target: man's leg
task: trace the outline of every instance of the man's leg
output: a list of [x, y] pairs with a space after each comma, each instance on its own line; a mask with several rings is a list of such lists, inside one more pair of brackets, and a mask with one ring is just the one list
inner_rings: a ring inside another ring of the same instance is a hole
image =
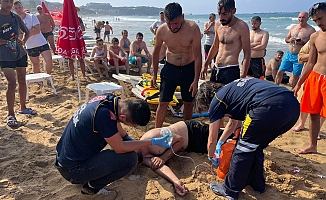
[[83, 183], [88, 182], [89, 185], [97, 191], [103, 188], [108, 184], [125, 176], [135, 168], [137, 164], [137, 156], [136, 152], [131, 152], [122, 154], [118, 154], [111, 150], [105, 150], [100, 152], [86, 161], [80, 164], [80, 166], [70, 170], [69, 174], [73, 183]]
[[99, 64], [99, 60], [95, 60], [94, 63], [96, 69], [99, 74], [100, 78], [104, 77], [103, 76], [100, 69]]
[[165, 117], [166, 117], [167, 109], [169, 102], [159, 102], [159, 104], [156, 111], [155, 126], [155, 128], [159, 128], [162, 127]]
[[150, 74], [151, 74], [152, 58], [152, 55], [149, 55], [149, 58], [147, 64], [147, 73]]
[[20, 105], [21, 111], [25, 110], [26, 108], [26, 91], [27, 93], [26, 84], [26, 68], [24, 67], [17, 67], [16, 69], [18, 84], [18, 89], [20, 101]]
[[310, 114], [311, 119], [310, 120], [309, 130], [310, 140], [310, 145], [307, 147], [303, 149], [298, 149], [297, 152], [301, 154], [310, 153], [316, 153], [317, 151], [317, 142], [318, 134], [320, 131], [320, 115], [318, 114]]
[[54, 35], [52, 34], [48, 36], [47, 39], [53, 52], [53, 54], [57, 55], [56, 54], [56, 50], [54, 40]]
[[293, 131], [298, 132], [304, 129], [305, 129], [305, 123], [308, 116], [308, 113], [302, 112], [300, 112], [299, 123], [297, 126], [292, 129]]
[[184, 100], [183, 104], [184, 104], [183, 116], [184, 120], [188, 120], [192, 119], [193, 109], [193, 103], [191, 102], [185, 102]]
[[46, 67], [46, 72], [47, 74], [51, 74], [53, 65], [52, 60], [52, 55], [50, 50], [46, 50], [46, 51], [41, 52], [41, 54], [44, 59]]
[[81, 59], [78, 59], [80, 66], [82, 74], [84, 78], [88, 78], [85, 73], [85, 62], [83, 58], [79, 58]]
[[275, 78], [275, 83], [276, 85], [280, 85], [280, 83], [281, 83], [284, 72], [285, 71], [278, 70], [276, 75]]
[[[16, 76], [15, 72], [13, 68], [4, 68], [2, 69], [6, 78], [8, 82], [7, 92], [6, 93], [6, 97], [8, 109], [8, 116], [15, 116], [14, 109], [15, 96], [16, 82]], [[26, 95], [25, 96], [26, 98]]]
[[71, 80], [74, 80], [75, 75], [74, 74], [74, 65], [75, 61], [74, 60], [69, 58], [68, 64], [70, 72], [71, 78]]
[[142, 75], [142, 57], [136, 57], [137, 66], [139, 70], [139, 75]]
[[117, 58], [113, 58], [114, 62], [115, 69], [117, 76], [119, 73], [119, 59]]
[[[325, 118], [324, 117], [320, 117], [320, 131], [321, 129], [321, 128], [324, 122], [325, 122]], [[317, 139], [320, 139], [320, 133], [319, 131]]]
[[33, 69], [33, 73], [40, 73], [40, 62], [39, 55], [34, 57], [33, 56], [29, 56], [30, 60], [31, 60]]

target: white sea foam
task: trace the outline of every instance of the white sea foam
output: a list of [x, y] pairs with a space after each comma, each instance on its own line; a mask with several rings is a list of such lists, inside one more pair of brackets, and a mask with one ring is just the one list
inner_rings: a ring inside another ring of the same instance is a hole
[[285, 28], [287, 29], [285, 30], [290, 30], [291, 27], [297, 24], [291, 24]]
[[130, 17], [132, 18], [124, 17], [119, 17], [121, 21], [136, 21], [140, 22], [138, 21], [146, 22], [150, 21], [151, 22], [157, 21], [159, 19], [147, 18], [134, 18]]
[[297, 21], [299, 19], [297, 18], [291, 18], [292, 21]]
[[284, 39], [286, 38], [282, 38], [271, 36], [269, 38], [269, 43], [272, 43], [285, 44], [285, 43]]

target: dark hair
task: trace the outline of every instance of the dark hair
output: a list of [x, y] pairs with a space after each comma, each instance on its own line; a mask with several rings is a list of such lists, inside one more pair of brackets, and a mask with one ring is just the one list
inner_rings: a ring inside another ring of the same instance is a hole
[[96, 37], [95, 40], [102, 39], [100, 37]]
[[211, 13], [209, 16], [209, 18], [210, 20], [212, 16], [215, 17], [216, 17], [215, 13]]
[[279, 50], [277, 52], [278, 54], [282, 54], [283, 56], [284, 52], [280, 50]]
[[136, 37], [142, 37], [143, 39], [143, 34], [140, 32], [139, 31], [136, 35]]
[[261, 18], [259, 16], [255, 16], [253, 17], [252, 17], [251, 21], [254, 21], [261, 22]]
[[309, 17], [311, 17], [315, 16], [318, 11], [326, 11], [326, 2], [318, 2], [320, 3], [315, 3], [309, 10]]
[[235, 1], [233, 0], [219, 0], [218, 5], [219, 13], [224, 7], [224, 10], [228, 12], [232, 11], [235, 7]]
[[108, 20], [107, 22], [106, 20], [106, 24], [109, 24]]
[[111, 42], [113, 43], [118, 42], [119, 44], [119, 40], [118, 39], [114, 37], [115, 38], [112, 38]]
[[150, 114], [150, 109], [146, 101], [139, 99], [135, 99], [137, 100], [125, 100], [123, 101], [125, 105], [125, 106], [122, 107], [122, 111], [126, 114], [127, 120], [128, 122], [133, 123], [138, 125], [143, 126], [147, 125], [150, 119], [151, 113]]
[[97, 38], [96, 41], [96, 43], [103, 42], [103, 39], [99, 38]]
[[181, 5], [175, 2], [171, 3], [170, 3], [165, 7], [164, 12], [165, 18], [169, 21], [171, 21], [181, 16], [182, 14], [182, 9]]
[[124, 32], [128, 33], [128, 31], [126, 30], [122, 30], [122, 36]]
[[225, 85], [222, 84], [209, 81], [208, 81], [201, 84], [194, 99], [194, 107], [193, 111], [196, 113], [200, 113], [204, 111], [208, 111], [209, 106], [217, 90], [218, 90]]
[[19, 1], [15, 1], [14, 4], [14, 5], [21, 4], [23, 4]]
[[106, 21], [102, 21], [103, 25], [105, 22]]

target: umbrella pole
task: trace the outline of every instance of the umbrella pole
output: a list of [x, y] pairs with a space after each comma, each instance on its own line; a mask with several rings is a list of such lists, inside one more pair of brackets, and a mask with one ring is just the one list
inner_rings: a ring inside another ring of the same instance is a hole
[[81, 101], [81, 95], [80, 82], [78, 74], [78, 67], [77, 60], [75, 57], [74, 62], [76, 61], [75, 70], [76, 68], [75, 72], [76, 71], [77, 84], [78, 88], [79, 104]]

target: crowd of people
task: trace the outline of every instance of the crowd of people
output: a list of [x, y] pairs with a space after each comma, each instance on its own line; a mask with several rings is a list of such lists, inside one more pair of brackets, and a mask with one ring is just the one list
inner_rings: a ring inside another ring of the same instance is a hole
[[[212, 191], [229, 199], [238, 199], [240, 192], [248, 185], [260, 194], [266, 191], [264, 172], [264, 148], [277, 137], [292, 129], [296, 131], [303, 130], [305, 121], [309, 113], [311, 120], [309, 129], [310, 143], [308, 147], [296, 151], [300, 153], [317, 153], [317, 141], [321, 126], [326, 116], [326, 97], [325, 90], [326, 69], [325, 62], [326, 2], [315, 3], [308, 12], [300, 12], [298, 16], [298, 24], [291, 28], [285, 40], [289, 45], [289, 52], [278, 51], [265, 67], [264, 59], [270, 34], [260, 28], [262, 21], [258, 15], [251, 18], [251, 32], [247, 23], [235, 16], [236, 10], [234, 0], [219, 0], [217, 10], [219, 21], [214, 13], [209, 15], [209, 22], [204, 24], [205, 44], [205, 60], [202, 64], [201, 31], [194, 21], [184, 19], [181, 4], [170, 2], [160, 14], [160, 21], [156, 22], [149, 29], [155, 36], [153, 56], [149, 53], [141, 33], [137, 33], [135, 41], [129, 42], [127, 30], [123, 30], [121, 39], [112, 38], [112, 46], [108, 47], [104, 44], [105, 37], [109, 35], [112, 28], [108, 22], [95, 22], [94, 30], [98, 37], [90, 58], [100, 73], [99, 65], [106, 61], [115, 67], [118, 75], [120, 65], [126, 65], [127, 75], [130, 69], [129, 64], [136, 65], [141, 73], [143, 63], [148, 63], [146, 72], [152, 74], [151, 87], [157, 87], [159, 62], [165, 63], [160, 75], [160, 96], [155, 118], [155, 129], [149, 131], [138, 141], [129, 136], [120, 123], [133, 127], [144, 126], [149, 122], [151, 114], [148, 104], [142, 100], [123, 100], [111, 94], [106, 94], [95, 97], [78, 108], [68, 123], [56, 147], [56, 159], [55, 166], [65, 179], [74, 184], [83, 184], [81, 193], [89, 198], [96, 197], [106, 197], [114, 195], [112, 191], [106, 190], [105, 186], [121, 178], [133, 170], [138, 163], [142, 163], [172, 183], [178, 195], [185, 196], [189, 190], [165, 163], [179, 150], [191, 152], [206, 153], [211, 164], [218, 166], [222, 148], [239, 127], [242, 127], [230, 161], [230, 167], [223, 184], [210, 183]], [[45, 58], [47, 73], [51, 73], [52, 65], [51, 55], [53, 26], [50, 18], [42, 12], [42, 8], [38, 6], [38, 16], [34, 16], [24, 13], [22, 3], [0, 0], [0, 22], [2, 29], [0, 33], [0, 64], [8, 82], [7, 96], [8, 110], [7, 126], [18, 126], [14, 111], [16, 80], [15, 70], [18, 78], [21, 114], [36, 115], [37, 111], [26, 107], [26, 88], [25, 79], [28, 54], [33, 65], [34, 74], [39, 72], [39, 54]], [[173, 124], [165, 129], [161, 128], [170, 102], [177, 86], [181, 86], [181, 95], [184, 106], [183, 115], [184, 121]], [[204, 124], [191, 120], [193, 112], [200, 112], [209, 111], [209, 124]], [[309, 17], [321, 28], [318, 32], [308, 24]], [[299, 104], [296, 96], [304, 83], [304, 88], [302, 97]], [[84, 60], [80, 59], [83, 76], [86, 77]], [[210, 79], [199, 86], [199, 79], [206, 79], [210, 70]], [[245, 54], [241, 66], [238, 61], [241, 50]], [[290, 82], [291, 90], [278, 84]], [[99, 36], [103, 25], [105, 29], [104, 40]], [[284, 76], [285, 71], [293, 73], [291, 77]], [[108, 143], [112, 149], [102, 150]], [[224, 126], [224, 117], [230, 118]], [[162, 134], [163, 130], [169, 130], [167, 135]], [[293, 128], [298, 119], [300, 124]], [[107, 69], [104, 74], [108, 76]]]

